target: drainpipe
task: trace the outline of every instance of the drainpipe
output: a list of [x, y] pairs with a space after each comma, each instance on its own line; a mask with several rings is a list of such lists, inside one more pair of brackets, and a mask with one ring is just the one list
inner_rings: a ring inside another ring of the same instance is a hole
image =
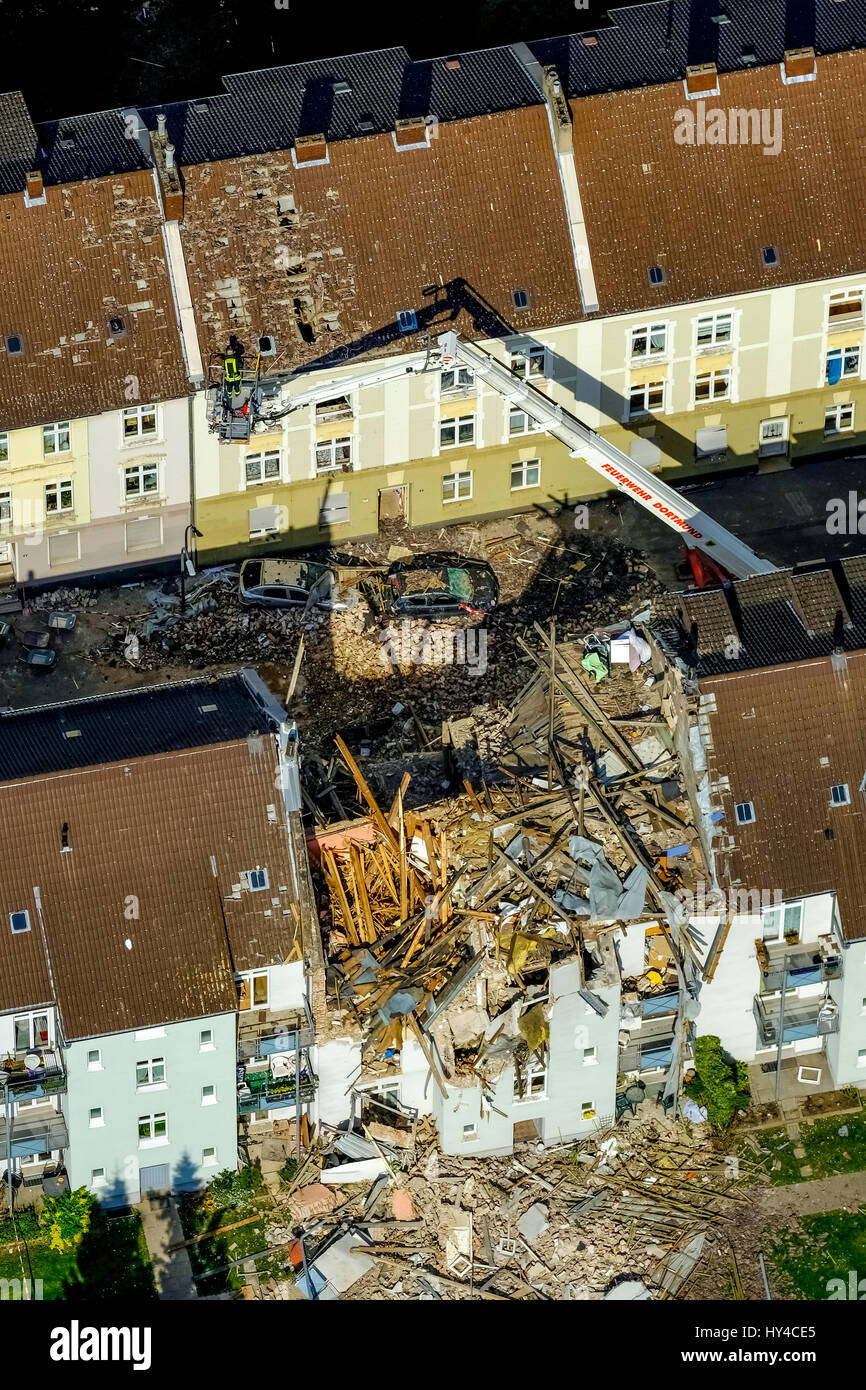
[[196, 521], [195, 456], [194, 431], [194, 406], [196, 398], [195, 394], [190, 394], [188, 398], [188, 458], [189, 480], [189, 521], [191, 526], [195, 526]]
[[8, 1078], [3, 1081], [4, 1093], [4, 1110], [6, 1126], [6, 1134], [7, 1164], [6, 1168], [10, 1215], [13, 1214], [14, 1193], [13, 1182], [12, 1159], [12, 1106], [9, 1099], [9, 1085]]

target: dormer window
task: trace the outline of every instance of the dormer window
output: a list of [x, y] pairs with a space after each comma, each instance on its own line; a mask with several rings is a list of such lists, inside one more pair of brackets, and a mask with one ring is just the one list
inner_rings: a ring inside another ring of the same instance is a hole
[[735, 808], [736, 821], [740, 825], [746, 825], [754, 822], [756, 820], [753, 802], [749, 801], [742, 803], [736, 803]]
[[267, 869], [257, 868], [252, 870], [247, 871], [244, 877], [247, 888], [251, 891], [263, 891], [267, 889], [269, 885], [269, 879]]
[[831, 806], [841, 806], [850, 804], [850, 793], [848, 784], [838, 784], [831, 786], [830, 790], [831, 794]]

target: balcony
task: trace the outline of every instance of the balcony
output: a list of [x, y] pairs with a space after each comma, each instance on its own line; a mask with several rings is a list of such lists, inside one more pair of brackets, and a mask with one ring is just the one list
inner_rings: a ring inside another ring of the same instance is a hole
[[37, 1047], [7, 1054], [0, 1067], [0, 1089], [6, 1087], [17, 1101], [38, 1099], [65, 1092], [67, 1084], [62, 1052], [58, 1048], [46, 1047]]
[[818, 938], [816, 945], [795, 945], [783, 943], [768, 944], [762, 941], [755, 941], [756, 954], [761, 972], [763, 993], [775, 993], [781, 990], [822, 983], [841, 978], [843, 974], [843, 963], [841, 951], [830, 934]]
[[238, 1113], [242, 1115], [261, 1110], [271, 1110], [305, 1103], [314, 1100], [318, 1080], [312, 1068], [309, 1053], [309, 1043], [313, 1040], [307, 1027], [277, 1032], [252, 1034], [239, 1038], [237, 1076]]
[[758, 1047], [766, 1048], [782, 1046], [806, 1039], [828, 1035], [839, 1031], [839, 1010], [833, 1001], [816, 998], [805, 1000], [786, 996], [768, 1000], [756, 995], [753, 1002], [753, 1010], [758, 1029]]
[[[62, 1113], [45, 1107], [14, 1116], [11, 1128], [11, 1155], [13, 1159], [27, 1157], [31, 1154], [64, 1150], [69, 1142], [65, 1118]], [[0, 1120], [0, 1163], [4, 1168], [9, 1154], [8, 1142], [7, 1119], [3, 1116]]]

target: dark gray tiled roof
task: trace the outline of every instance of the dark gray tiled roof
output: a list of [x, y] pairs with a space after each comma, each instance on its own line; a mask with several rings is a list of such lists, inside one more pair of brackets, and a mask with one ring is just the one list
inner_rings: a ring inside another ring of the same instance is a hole
[[20, 90], [0, 94], [0, 190], [4, 193], [21, 191], [24, 187], [26, 173], [33, 168], [37, 144], [37, 135]]
[[736, 582], [728, 589], [662, 595], [655, 602], [651, 628], [666, 650], [679, 657], [701, 677], [743, 671], [825, 657], [837, 650], [851, 652], [866, 649], [866, 558], [850, 558], [807, 572], [781, 571]]
[[[786, 50], [811, 45], [821, 55], [866, 45], [866, 7], [856, 0], [652, 0], [648, 3], [610, 9], [606, 21], [589, 35], [598, 41], [587, 44], [583, 33], [529, 43], [539, 63], [556, 65], [571, 97], [676, 81], [684, 76], [686, 66], [713, 61], [721, 73], [780, 62]], [[715, 23], [713, 16], [726, 15], [729, 23]]]
[[[18, 712], [0, 713], [0, 782], [210, 745], [266, 733], [273, 724], [256, 698], [257, 677], [251, 683], [241, 673], [211, 681], [188, 681], [144, 687]], [[216, 705], [217, 709], [203, 714], [202, 707]]]

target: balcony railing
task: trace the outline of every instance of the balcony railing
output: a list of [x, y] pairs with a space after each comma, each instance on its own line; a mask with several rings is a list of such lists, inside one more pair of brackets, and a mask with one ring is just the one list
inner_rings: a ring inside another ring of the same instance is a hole
[[829, 937], [820, 938], [817, 947], [768, 947], [764, 942], [756, 941], [756, 953], [761, 971], [763, 993], [774, 993], [787, 989], [822, 983], [841, 978], [843, 974], [843, 963], [841, 951]]
[[[11, 1138], [11, 1158], [27, 1157], [31, 1154], [63, 1150], [69, 1145], [68, 1133], [64, 1116], [60, 1112], [44, 1110], [41, 1115], [31, 1112], [17, 1115], [12, 1121]], [[4, 1169], [8, 1153], [7, 1122], [0, 1111], [0, 1164]]]
[[311, 1101], [315, 1096], [318, 1080], [312, 1068], [308, 1048], [301, 1045], [299, 1031], [239, 1039], [237, 1077], [238, 1112], [242, 1114], [297, 1105]]
[[[0, 1091], [7, 1087], [17, 1101], [37, 1099], [65, 1092], [67, 1084], [62, 1052], [56, 1048], [37, 1047], [32, 1049], [19, 1050], [0, 1059]], [[33, 1059], [38, 1059], [38, 1065], [32, 1065]]]
[[765, 1048], [779, 1045], [781, 1031], [781, 1044], [786, 1045], [809, 1038], [829, 1035], [839, 1030], [839, 1010], [833, 1001], [820, 999], [805, 1000], [785, 997], [768, 1001], [756, 994], [753, 1004], [753, 1011], [758, 1028], [759, 1046]]

